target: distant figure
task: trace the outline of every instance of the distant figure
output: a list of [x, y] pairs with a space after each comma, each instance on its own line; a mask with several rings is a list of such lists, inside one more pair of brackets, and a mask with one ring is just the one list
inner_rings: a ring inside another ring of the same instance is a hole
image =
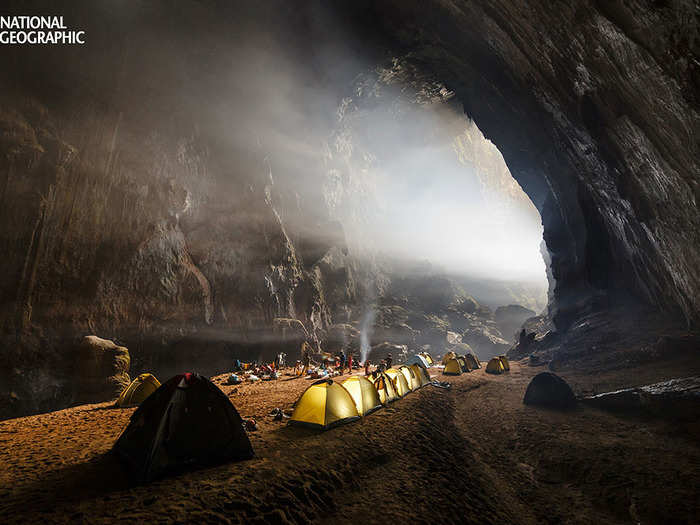
[[352, 373], [353, 357], [351, 353], [349, 355], [348, 353], [347, 364], [348, 371], [351, 375]]
[[346, 354], [341, 350], [338, 355], [339, 359], [339, 368], [342, 375], [346, 365]]
[[528, 348], [534, 342], [536, 337], [536, 333], [534, 332], [527, 333], [525, 329], [523, 328], [520, 333], [519, 338], [519, 347], [522, 349]]
[[305, 340], [302, 344], [302, 361], [303, 365], [302, 374], [303, 376], [307, 374], [309, 370], [311, 355], [310, 357], [311, 348]]
[[393, 354], [389, 353], [388, 354], [385, 361], [386, 363], [386, 369], [390, 369], [392, 365], [392, 355]]
[[370, 368], [371, 364], [369, 360], [366, 360], [364, 366], [365, 372], [365, 376], [369, 376], [370, 374]]

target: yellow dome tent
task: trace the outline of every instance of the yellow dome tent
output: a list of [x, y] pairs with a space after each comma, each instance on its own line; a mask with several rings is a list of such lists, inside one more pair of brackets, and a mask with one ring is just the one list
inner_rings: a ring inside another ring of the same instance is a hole
[[366, 415], [377, 409], [381, 408], [382, 404], [377, 391], [373, 384], [363, 376], [351, 376], [343, 382], [341, 386], [347, 390], [353, 399], [359, 415], [362, 416]]
[[144, 373], [135, 378], [124, 390], [119, 397], [116, 403], [117, 407], [126, 407], [139, 405], [148, 397], [160, 387], [160, 383], [151, 373]]
[[324, 379], [315, 382], [305, 390], [297, 402], [293, 413], [288, 424], [313, 427], [325, 430], [338, 425], [358, 419], [359, 415], [351, 394], [339, 384], [329, 379]]
[[411, 391], [410, 387], [403, 373], [396, 369], [392, 368], [386, 371], [386, 375], [391, 379], [394, 385], [396, 392], [399, 397], [403, 397]]
[[415, 375], [414, 371], [409, 366], [405, 365], [401, 365], [398, 370], [403, 374], [407, 381], [408, 386], [412, 391], [420, 388], [420, 381]]
[[501, 362], [505, 371], [510, 371], [509, 361], [505, 355], [500, 355], [502, 356], [498, 356], [498, 358]]
[[462, 367], [457, 359], [452, 359], [448, 361], [443, 370], [443, 375], [461, 375], [462, 371]]
[[445, 365], [450, 361], [448, 360], [454, 359], [458, 356], [457, 355], [454, 351], [449, 351], [443, 356], [442, 360], [442, 364]]
[[412, 364], [410, 368], [412, 369], [419, 382], [421, 387], [431, 382], [429, 375], [426, 370], [426, 369], [416, 364]]
[[462, 372], [470, 372], [471, 368], [470, 367], [466, 361], [463, 356], [459, 356], [458, 355], [457, 360], [459, 362]]
[[504, 368], [502, 363], [499, 358], [493, 357], [488, 363], [486, 367], [486, 372], [494, 374], [500, 374], [504, 372]]
[[467, 363], [472, 370], [479, 369], [480, 365], [478, 361], [474, 355], [472, 354], [466, 354], [465, 353], [464, 358]]
[[423, 352], [419, 354], [419, 355], [423, 356], [426, 360], [429, 366], [433, 366], [434, 364], [434, 360], [431, 355], [427, 352]]
[[385, 405], [398, 399], [399, 397], [390, 378], [384, 373], [379, 373], [374, 377], [370, 376], [370, 378], [379, 395], [381, 402]]

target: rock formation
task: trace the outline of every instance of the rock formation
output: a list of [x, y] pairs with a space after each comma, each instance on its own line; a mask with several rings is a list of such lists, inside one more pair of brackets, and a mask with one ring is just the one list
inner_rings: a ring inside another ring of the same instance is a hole
[[[698, 17], [692, 2], [563, 1], [554, 10], [546, 0], [456, 1], [383, 0], [376, 2], [331, 2], [320, 17], [317, 4], [279, 2], [243, 12], [224, 2], [183, 2], [180, 8], [138, 5], [125, 14], [108, 4], [78, 3], [65, 10], [75, 25], [89, 27], [92, 46], [6, 49], [0, 59], [7, 80], [0, 91], [0, 299], [0, 416], [17, 415], [74, 403], [67, 361], [74, 338], [95, 332], [125, 342], [132, 355], [132, 371], [194, 365], [189, 356], [219, 355], [224, 368], [230, 357], [261, 358], [275, 318], [297, 319], [318, 342], [331, 324], [358, 322], [369, 298], [397, 314], [386, 329], [400, 329], [402, 343], [430, 344], [455, 329], [469, 345], [485, 338], [499, 348], [504, 335], [465, 292], [459, 303], [443, 302], [452, 284], [434, 279], [418, 313], [403, 301], [388, 275], [363, 243], [361, 233], [372, 213], [371, 184], [358, 172], [343, 168], [354, 154], [364, 152], [349, 133], [352, 114], [342, 100], [372, 102], [372, 94], [358, 98], [356, 79], [391, 56], [401, 71], [410, 71], [414, 98], [435, 97], [460, 107], [501, 150], [510, 170], [541, 213], [551, 275], [549, 315], [557, 332], [545, 340], [549, 358], [564, 359], [586, 318], [598, 319], [613, 310], [696, 327], [700, 316], [700, 254], [698, 103]], [[253, 61], [270, 76], [266, 86], [255, 85], [250, 66], [232, 76], [231, 61], [246, 66], [259, 45], [241, 46], [239, 28], [271, 28], [286, 60], [306, 66], [292, 72], [304, 86], [322, 80], [336, 98], [289, 92], [297, 106], [312, 105], [326, 120], [301, 124], [260, 101], [268, 87], [278, 87], [276, 72], [289, 66], [262, 56]], [[305, 145], [277, 140], [287, 120], [313, 137]], [[323, 55], [331, 45], [361, 50], [374, 64]], [[297, 186], [311, 179], [313, 194], [302, 194]], [[342, 19], [342, 32], [327, 22]], [[409, 281], [393, 283], [405, 291]]]
[[107, 340], [91, 335], [83, 338], [75, 349], [74, 358], [75, 367], [73, 378], [73, 385], [76, 401], [84, 403], [99, 402], [116, 398], [130, 383], [129, 371], [130, 365], [130, 358], [128, 348], [116, 345], [113, 341]]

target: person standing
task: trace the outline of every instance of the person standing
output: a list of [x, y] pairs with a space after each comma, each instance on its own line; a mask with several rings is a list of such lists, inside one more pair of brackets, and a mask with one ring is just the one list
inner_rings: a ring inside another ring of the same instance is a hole
[[352, 374], [352, 370], [353, 358], [352, 353], [349, 353], [348, 356], [347, 361], [348, 373], [351, 374]]
[[338, 355], [339, 359], [339, 366], [341, 375], [344, 371], [346, 364], [346, 356], [345, 351], [341, 350]]
[[392, 355], [393, 354], [389, 353], [388, 354], [385, 361], [386, 361], [386, 369], [390, 369], [392, 366]]
[[303, 365], [302, 376], [304, 376], [308, 373], [310, 365], [310, 358], [311, 360], [310, 352], [310, 348], [307, 342], [305, 340], [302, 344], [302, 361]]

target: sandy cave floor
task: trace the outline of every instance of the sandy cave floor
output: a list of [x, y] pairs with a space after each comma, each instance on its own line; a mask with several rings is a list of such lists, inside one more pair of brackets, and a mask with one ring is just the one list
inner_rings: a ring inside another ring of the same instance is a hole
[[[118, 520], [163, 522], [296, 523], [531, 523], [700, 523], [700, 427], [699, 422], [616, 416], [586, 406], [568, 414], [524, 406], [521, 399], [530, 378], [543, 369], [513, 363], [511, 372], [497, 377], [486, 374], [483, 369], [448, 379], [432, 368], [431, 374], [454, 384], [450, 391], [428, 386], [359, 421], [322, 433], [276, 422], [267, 414], [277, 406], [288, 410], [311, 381], [286, 377], [278, 381], [232, 386], [221, 385], [224, 375], [214, 379], [244, 416], [256, 418], [260, 428], [250, 436], [257, 456], [254, 460], [191, 471], [142, 486], [130, 487], [119, 461], [109, 452], [134, 409], [116, 409], [104, 403], [0, 422], [0, 514], [3, 522], [106, 522]], [[659, 381], [677, 372], [668, 367], [655, 374], [632, 369], [605, 377], [605, 386], [629, 386], [643, 373]], [[565, 376], [579, 390], [599, 388], [601, 381], [594, 376]]]

